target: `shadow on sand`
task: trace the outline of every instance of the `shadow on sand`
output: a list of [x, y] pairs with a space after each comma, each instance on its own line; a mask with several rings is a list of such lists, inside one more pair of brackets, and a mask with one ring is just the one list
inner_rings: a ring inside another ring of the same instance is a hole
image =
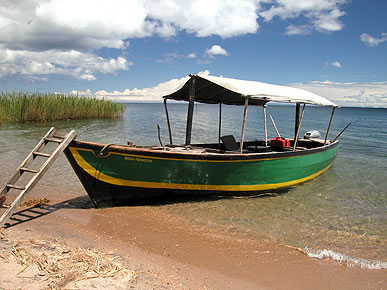
[[[284, 189], [275, 191], [265, 192], [253, 195], [237, 195], [217, 196], [195, 195], [173, 196], [165, 196], [139, 199], [132, 202], [130, 204], [122, 205], [119, 207], [146, 206], [159, 206], [183, 203], [194, 203], [232, 199], [237, 199], [246, 198], [250, 199], [259, 198], [264, 198], [282, 195], [287, 193], [290, 189]], [[95, 208], [95, 206], [87, 195], [84, 195], [54, 204], [48, 204], [41, 206], [32, 206], [21, 210], [15, 213], [4, 226], [6, 228], [10, 228], [42, 217], [61, 209], [88, 209]]]
[[66, 208], [67, 209], [86, 209], [95, 208], [88, 196], [80, 196], [75, 198], [64, 201], [54, 204], [48, 204], [40, 206], [34, 206], [23, 209], [13, 214], [9, 220], [3, 227], [8, 228], [27, 222], [34, 220], [47, 215], [60, 209]]

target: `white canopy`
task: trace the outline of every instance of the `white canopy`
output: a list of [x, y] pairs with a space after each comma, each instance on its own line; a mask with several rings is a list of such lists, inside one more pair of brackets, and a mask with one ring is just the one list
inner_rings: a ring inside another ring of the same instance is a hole
[[[245, 97], [249, 99], [249, 105], [263, 105], [268, 102], [291, 103], [299, 103], [337, 107], [339, 106], [323, 97], [305, 90], [290, 87], [275, 85], [253, 81], [240, 80], [228, 78], [211, 76], [197, 75], [191, 75], [191, 78], [195, 78], [195, 101], [205, 103], [220, 103], [236, 105], [243, 105], [245, 101]], [[190, 80], [183, 79], [175, 91], [170, 94], [164, 96], [165, 99], [182, 100], [189, 101], [189, 86]]]

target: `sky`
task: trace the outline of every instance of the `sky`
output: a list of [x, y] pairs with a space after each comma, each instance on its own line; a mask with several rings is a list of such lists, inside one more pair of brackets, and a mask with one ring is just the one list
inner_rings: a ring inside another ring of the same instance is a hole
[[342, 106], [387, 107], [387, 0], [160, 0], [0, 0], [0, 91], [56, 92], [103, 97], [121, 101], [149, 101], [160, 100], [162, 95], [171, 91], [179, 80], [192, 73], [199, 73], [292, 86], [312, 91]]

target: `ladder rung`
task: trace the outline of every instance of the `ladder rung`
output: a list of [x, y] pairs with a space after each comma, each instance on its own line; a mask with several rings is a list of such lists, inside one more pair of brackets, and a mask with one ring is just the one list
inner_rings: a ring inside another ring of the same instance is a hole
[[19, 186], [11, 184], [7, 184], [6, 187], [11, 188], [17, 189], [19, 190], [23, 190], [26, 188], [22, 186]]
[[32, 153], [35, 155], [46, 157], [50, 157], [52, 155], [50, 154], [36, 151]]
[[44, 138], [45, 141], [58, 143], [62, 143], [63, 141], [63, 139], [55, 138], [45, 137], [47, 138]]
[[37, 173], [40, 171], [38, 170], [32, 169], [24, 167], [20, 168], [20, 170], [27, 172], [33, 173]]
[[67, 135], [66, 133], [58, 132], [54, 132], [56, 133], [52, 136], [56, 138], [64, 139], [68, 136]]

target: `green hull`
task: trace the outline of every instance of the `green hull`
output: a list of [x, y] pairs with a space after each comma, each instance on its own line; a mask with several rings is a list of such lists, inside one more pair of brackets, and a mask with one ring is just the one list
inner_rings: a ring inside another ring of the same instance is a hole
[[219, 154], [203, 153], [191, 154], [168, 151], [119, 146], [109, 146], [101, 157], [99, 153], [105, 144], [97, 144], [75, 141], [66, 149], [66, 155], [96, 206], [108, 206], [126, 203], [134, 198], [145, 197], [170, 193], [177, 194], [181, 193], [202, 194], [252, 194], [256, 192], [287, 187], [312, 179], [325, 171], [333, 164], [338, 152], [338, 142], [325, 146], [299, 151], [292, 151], [243, 154]]

